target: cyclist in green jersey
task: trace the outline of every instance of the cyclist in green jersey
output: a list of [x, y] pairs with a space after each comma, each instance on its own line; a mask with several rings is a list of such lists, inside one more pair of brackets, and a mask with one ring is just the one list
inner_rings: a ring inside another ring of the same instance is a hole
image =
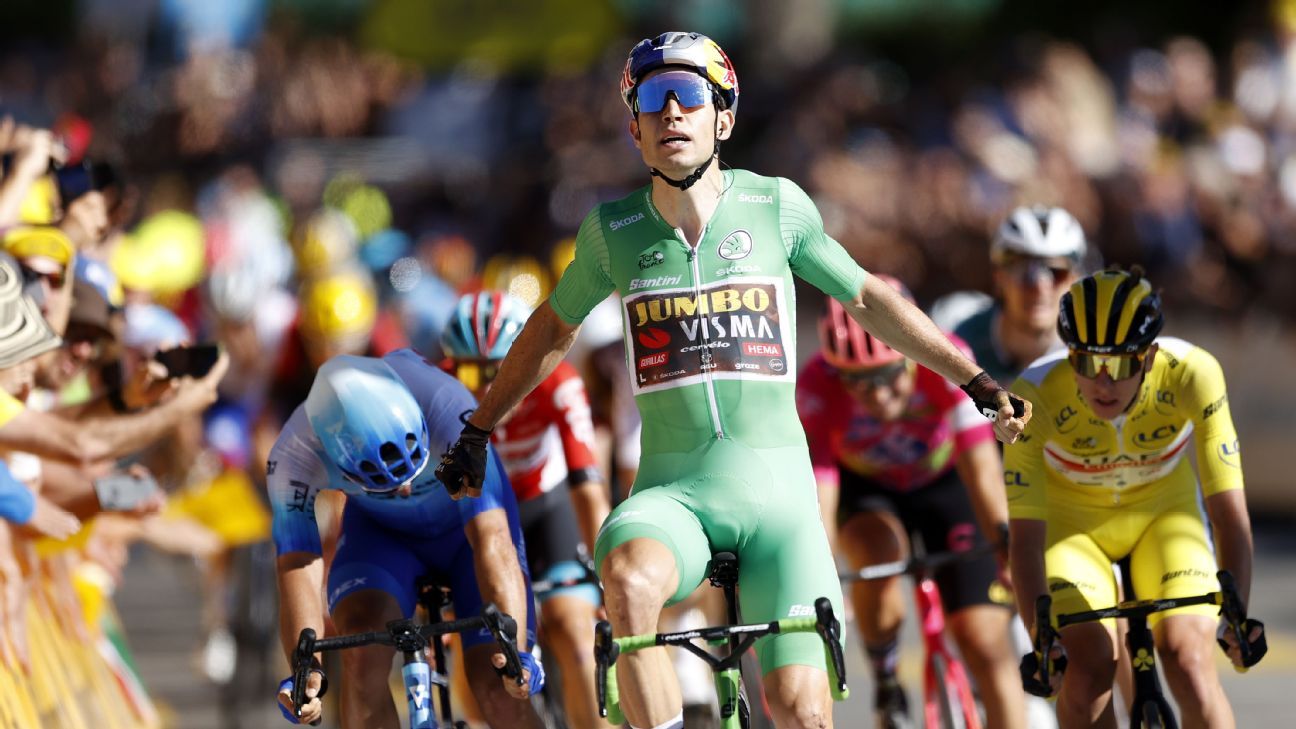
[[[622, 75], [622, 95], [630, 110], [629, 131], [651, 173], [652, 183], [620, 200], [598, 205], [578, 231], [575, 258], [547, 302], [539, 306], [505, 358], [493, 385], [438, 468], [440, 479], [459, 497], [478, 493], [489, 430], [559, 363], [585, 316], [614, 290], [621, 293], [627, 360], [643, 424], [641, 463], [631, 495], [605, 520], [595, 547], [609, 618], [617, 636], [654, 632], [662, 605], [684, 598], [702, 581], [715, 551], [734, 551], [740, 559], [740, 608], [747, 623], [813, 613], [814, 600], [824, 595], [840, 606], [842, 594], [819, 513], [806, 441], [795, 409], [795, 327], [793, 272], [840, 301], [863, 326], [923, 365], [960, 384], [995, 416], [997, 435], [1011, 443], [1029, 420], [1029, 405], [1015, 418], [1007, 392], [963, 355], [923, 314], [888, 285], [866, 274], [824, 230], [820, 216], [804, 191], [788, 180], [718, 167], [718, 148], [733, 130], [739, 85], [731, 62], [711, 39], [696, 33], [667, 33], [634, 46]], [[833, 719], [822, 645], [816, 635], [795, 634], [766, 637], [756, 644], [770, 708], [779, 727], [829, 727]], [[627, 654], [617, 663], [622, 705], [632, 727], [662, 729], [683, 726], [680, 690], [664, 648]]]

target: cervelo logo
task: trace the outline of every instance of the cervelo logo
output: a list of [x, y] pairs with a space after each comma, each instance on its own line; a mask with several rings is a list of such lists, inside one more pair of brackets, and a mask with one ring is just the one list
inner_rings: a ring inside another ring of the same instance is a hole
[[682, 277], [679, 275], [674, 276], [666, 275], [644, 279], [632, 279], [629, 283], [628, 291], [635, 291], [641, 289], [652, 288], [675, 285], [679, 284]]
[[613, 220], [609, 222], [609, 228], [614, 231], [643, 220], [645, 217], [644, 213], [640, 212], [618, 220]]
[[764, 204], [773, 204], [774, 200], [773, 196], [766, 195], [739, 193], [737, 197], [738, 202]]
[[727, 267], [715, 269], [715, 276], [721, 276], [752, 273], [760, 273], [760, 266], [752, 265], [733, 264]]

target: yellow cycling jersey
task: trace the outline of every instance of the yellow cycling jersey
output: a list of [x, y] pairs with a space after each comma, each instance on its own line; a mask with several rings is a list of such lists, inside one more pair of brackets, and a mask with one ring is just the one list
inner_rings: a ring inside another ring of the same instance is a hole
[[1189, 441], [1194, 441], [1202, 493], [1208, 496], [1243, 486], [1238, 440], [1231, 418], [1222, 371], [1216, 359], [1206, 350], [1178, 338], [1158, 337], [1159, 350], [1131, 407], [1113, 421], [1096, 417], [1080, 395], [1074, 373], [1063, 351], [1040, 359], [1024, 372], [1011, 389], [1033, 403], [1033, 415], [1020, 441], [1005, 448], [1004, 475], [1011, 518], [1045, 520], [1051, 508], [1132, 506], [1181, 497], [1183, 490], [1197, 488], [1186, 454]]

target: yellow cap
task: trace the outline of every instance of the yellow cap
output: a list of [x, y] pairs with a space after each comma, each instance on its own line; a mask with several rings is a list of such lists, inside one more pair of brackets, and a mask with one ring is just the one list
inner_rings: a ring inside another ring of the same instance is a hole
[[332, 275], [307, 284], [301, 296], [301, 308], [300, 325], [303, 334], [333, 341], [370, 334], [376, 320], [377, 308], [376, 297], [372, 283], [362, 274], [349, 272]]
[[124, 288], [144, 291], [163, 296], [182, 292], [199, 283], [204, 275], [206, 260], [206, 248], [204, 232], [201, 224], [194, 215], [174, 210], [167, 210], [150, 216], [116, 247], [111, 258], [111, 266]]
[[72, 261], [75, 253], [75, 246], [71, 241], [60, 229], [50, 226], [29, 226], [13, 228], [5, 234], [3, 240], [4, 250], [18, 260], [38, 257], [50, 259], [65, 267]]

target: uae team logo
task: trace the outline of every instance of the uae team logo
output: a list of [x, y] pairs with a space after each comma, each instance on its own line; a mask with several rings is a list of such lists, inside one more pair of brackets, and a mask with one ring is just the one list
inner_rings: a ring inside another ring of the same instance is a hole
[[727, 260], [738, 260], [744, 258], [750, 254], [752, 250], [753, 242], [750, 234], [744, 230], [736, 230], [720, 242], [717, 253], [720, 257]]

